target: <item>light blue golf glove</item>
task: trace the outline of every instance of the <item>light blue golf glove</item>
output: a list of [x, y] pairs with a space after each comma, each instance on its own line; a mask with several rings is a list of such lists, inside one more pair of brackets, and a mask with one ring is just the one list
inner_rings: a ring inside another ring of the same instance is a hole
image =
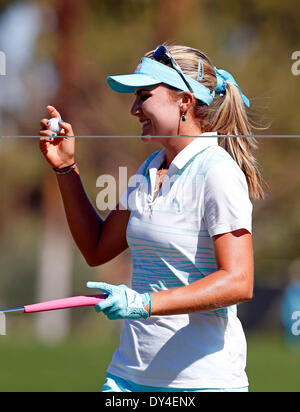
[[[150, 293], [140, 294], [124, 285], [117, 286], [101, 282], [87, 282], [87, 287], [89, 288], [101, 290], [109, 296], [104, 300], [95, 305], [96, 312], [103, 312], [110, 320], [121, 319], [138, 319], [143, 318], [145, 319], [151, 316], [151, 297]], [[144, 308], [149, 302], [149, 313]]]

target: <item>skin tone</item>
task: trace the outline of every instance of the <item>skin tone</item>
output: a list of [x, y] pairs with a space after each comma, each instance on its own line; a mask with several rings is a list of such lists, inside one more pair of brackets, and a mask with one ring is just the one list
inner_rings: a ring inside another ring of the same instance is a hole
[[[180, 99], [175, 99], [175, 94], [166, 86], [160, 85], [137, 88], [135, 94], [136, 97], [131, 109], [131, 114], [137, 117], [142, 125], [141, 135], [144, 142], [153, 142], [158, 143], [164, 146], [166, 150], [166, 168], [168, 168], [175, 156], [196, 138], [192, 136], [198, 136], [202, 134], [202, 130], [200, 124], [193, 117], [190, 113], [190, 109], [194, 101], [193, 95], [189, 92], [185, 92]], [[179, 119], [182, 113], [186, 114], [187, 121], [183, 122]], [[155, 136], [171, 136], [173, 138], [159, 137], [152, 137]], [[172, 136], [180, 136], [177, 138]], [[182, 136], [190, 136], [183, 138]]]
[[[169, 315], [207, 311], [225, 307], [251, 299], [253, 292], [253, 254], [251, 233], [243, 229], [219, 235], [212, 237], [218, 270], [210, 275], [187, 286], [159, 292], [151, 293], [152, 303], [152, 315]], [[118, 210], [112, 211], [105, 220], [100, 217], [86, 195], [84, 188], [81, 181], [78, 168], [66, 175], [57, 175], [58, 182], [62, 197], [70, 230], [77, 245], [90, 266], [96, 266], [106, 263], [128, 248], [126, 237], [126, 229], [130, 215], [130, 211]], [[143, 142], [153, 142], [162, 144], [166, 151], [166, 160], [163, 172], [166, 173], [172, 161], [179, 152], [203, 132], [197, 120], [193, 117], [192, 110], [194, 98], [191, 93], [185, 92], [178, 96], [166, 86], [162, 85], [136, 88], [135, 97], [130, 113], [137, 117], [142, 127], [141, 134]], [[75, 144], [74, 133], [70, 124], [60, 122], [63, 131], [51, 142], [52, 132], [45, 130], [48, 119], [42, 119], [41, 124], [41, 133], [40, 148], [46, 159], [53, 167], [60, 168], [68, 166], [74, 162]], [[60, 115], [54, 107], [48, 105], [49, 116], [61, 119]], [[181, 121], [181, 113], [186, 113], [186, 122]], [[164, 136], [180, 136], [170, 138]], [[149, 304], [145, 309], [149, 311]]]
[[[164, 177], [167, 173], [169, 167], [175, 156], [196, 138], [192, 136], [198, 136], [202, 134], [201, 125], [187, 112], [195, 100], [191, 93], [183, 93], [181, 100], [177, 99], [175, 94], [171, 94], [170, 89], [166, 86], [162, 85], [145, 87], [136, 88], [135, 95], [136, 97], [131, 109], [130, 113], [138, 118], [142, 126], [141, 134], [143, 143], [152, 142], [161, 144], [166, 150], [166, 158], [164, 166], [158, 173], [158, 182], [157, 186], [159, 191], [163, 181]], [[187, 121], [183, 123], [180, 119], [182, 113], [186, 113]], [[190, 136], [183, 138], [178, 138], [173, 136]], [[159, 136], [172, 136], [172, 138], [157, 137]]]

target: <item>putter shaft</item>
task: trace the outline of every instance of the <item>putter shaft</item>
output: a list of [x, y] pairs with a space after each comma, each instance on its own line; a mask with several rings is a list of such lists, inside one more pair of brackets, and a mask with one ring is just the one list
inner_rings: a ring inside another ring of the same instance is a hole
[[24, 309], [25, 311], [24, 307], [20, 307], [22, 308], [16, 308], [4, 310], [0, 310], [0, 313], [5, 313], [16, 312], [20, 312], [24, 313]]

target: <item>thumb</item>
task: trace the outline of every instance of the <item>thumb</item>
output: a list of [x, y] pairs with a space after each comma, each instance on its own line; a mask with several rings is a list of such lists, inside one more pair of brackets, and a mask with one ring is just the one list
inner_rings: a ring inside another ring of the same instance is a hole
[[51, 117], [52, 118], [56, 118], [61, 119], [61, 116], [59, 112], [57, 111], [55, 107], [51, 106], [47, 106], [47, 109]]
[[66, 136], [70, 136], [72, 137], [74, 135], [71, 124], [64, 122], [61, 118], [59, 122], [60, 127], [64, 130]]

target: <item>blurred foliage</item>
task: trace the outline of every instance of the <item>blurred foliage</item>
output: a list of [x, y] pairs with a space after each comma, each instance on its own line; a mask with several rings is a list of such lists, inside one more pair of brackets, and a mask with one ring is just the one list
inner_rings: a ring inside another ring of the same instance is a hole
[[[299, 134], [300, 78], [291, 74], [291, 53], [297, 49], [300, 29], [297, 17], [298, 2], [294, 0], [287, 2], [276, 0], [230, 0], [225, 2], [214, 0], [163, 0], [80, 0], [81, 12], [75, 21], [65, 19], [66, 23], [76, 26], [76, 35], [73, 41], [74, 50], [64, 48], [61, 33], [54, 18], [53, 30], [41, 32], [32, 63], [32, 68], [45, 58], [51, 58], [59, 69], [57, 75], [62, 76], [61, 68], [68, 69], [69, 77], [56, 79], [59, 89], [56, 97], [45, 103], [45, 98], [37, 97], [34, 84], [27, 84], [27, 93], [32, 99], [29, 106], [20, 112], [2, 114], [1, 135], [11, 134], [11, 124], [15, 127], [18, 135], [38, 136], [40, 119], [46, 116], [45, 104], [55, 104], [66, 121], [71, 122], [77, 136], [111, 135], [116, 136], [140, 135], [139, 123], [128, 114], [133, 96], [115, 94], [107, 87], [105, 79], [109, 74], [131, 73], [144, 53], [167, 40], [201, 49], [210, 57], [216, 66], [231, 71], [252, 103], [250, 115], [259, 125], [271, 127], [257, 132], [260, 134]], [[43, 227], [43, 186], [50, 169], [39, 152], [38, 139], [1, 139], [0, 144], [0, 262], [1, 266], [0, 287], [0, 303], [8, 305], [29, 304], [34, 297], [36, 277]], [[288, 280], [290, 264], [299, 257], [300, 195], [299, 139], [274, 139], [259, 139], [259, 148], [256, 155], [264, 176], [270, 187], [265, 200], [254, 204], [254, 239], [257, 280], [284, 285]], [[118, 167], [128, 166], [128, 176], [134, 173], [143, 160], [158, 147], [154, 144], [143, 145], [138, 138], [118, 139], [94, 139], [78, 138], [77, 143], [77, 159], [87, 192], [94, 203], [99, 190], [96, 186], [96, 178], [102, 174], [113, 174], [118, 180]], [[92, 276], [110, 279], [120, 262], [96, 269], [89, 269], [76, 249], [75, 255], [74, 282], [75, 292], [82, 292], [84, 281]], [[33, 2], [43, 11], [43, 26], [53, 18], [49, 10], [54, 13], [72, 2], [55, 0]], [[14, 1], [0, 1], [0, 14]], [[49, 81], [45, 89], [51, 89], [52, 85]]]

